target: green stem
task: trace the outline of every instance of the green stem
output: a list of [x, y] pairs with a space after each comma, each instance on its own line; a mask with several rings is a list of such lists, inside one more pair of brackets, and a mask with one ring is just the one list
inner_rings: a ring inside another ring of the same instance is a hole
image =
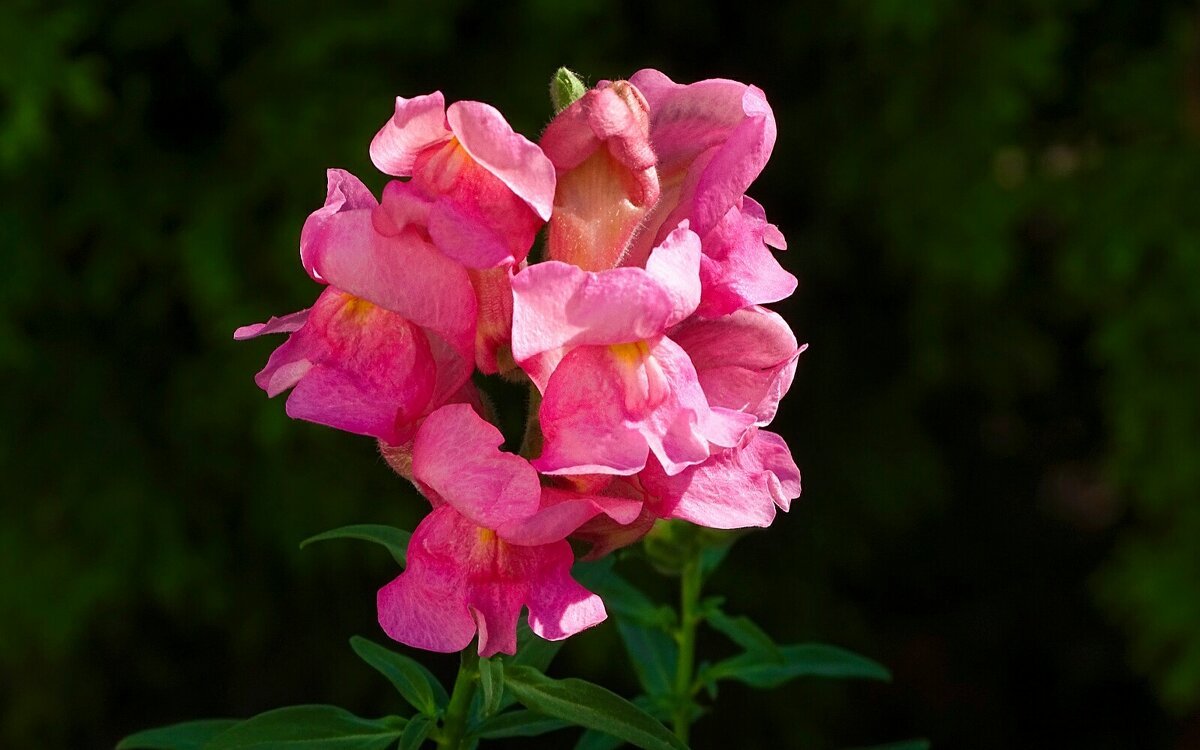
[[691, 704], [695, 651], [696, 630], [700, 620], [699, 607], [702, 584], [702, 575], [698, 553], [692, 556], [684, 566], [681, 575], [681, 598], [680, 625], [676, 634], [679, 650], [675, 683], [675, 696], [676, 702], [673, 714], [673, 731], [682, 742], [687, 743], [691, 720]]
[[460, 666], [441, 726], [436, 735], [438, 750], [460, 750], [463, 746], [463, 741], [471, 706], [478, 683], [478, 657], [473, 643], [463, 651]]

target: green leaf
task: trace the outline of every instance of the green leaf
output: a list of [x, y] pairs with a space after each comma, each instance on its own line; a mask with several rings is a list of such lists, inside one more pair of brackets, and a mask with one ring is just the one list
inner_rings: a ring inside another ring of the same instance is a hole
[[210, 719], [184, 722], [162, 727], [141, 731], [124, 738], [117, 746], [117, 750], [201, 750], [210, 739], [240, 722], [238, 719]]
[[429, 717], [423, 716], [417, 716], [409, 721], [401, 736], [398, 750], [418, 750], [425, 741], [433, 727], [433, 723]]
[[777, 644], [761, 628], [748, 618], [744, 616], [731, 617], [718, 609], [708, 613], [707, 622], [715, 629], [725, 635], [748, 652], [764, 652], [781, 661], [783, 656]]
[[506, 685], [523, 705], [537, 712], [574, 723], [587, 728], [600, 730], [647, 750], [684, 750], [686, 746], [653, 717], [623, 698], [600, 686], [575, 678], [556, 680], [528, 667], [514, 666], [506, 674]]
[[861, 747], [850, 749], [853, 750], [928, 750], [931, 746], [929, 741], [922, 739], [909, 740], [866, 747]]
[[569, 722], [549, 717], [534, 711], [521, 709], [491, 717], [478, 726], [472, 734], [483, 739], [496, 739], [537, 736], [572, 726]]
[[758, 688], [773, 688], [797, 677], [810, 676], [833, 678], [890, 680], [890, 673], [878, 663], [843, 649], [823, 644], [797, 644], [779, 647], [779, 658], [767, 652], [747, 652], [714, 664], [702, 672], [698, 679], [703, 684], [723, 679], [734, 679]]
[[350, 638], [350, 645], [358, 656], [388, 679], [404, 699], [416, 709], [427, 716], [436, 717], [439, 708], [446, 705], [448, 698], [443, 687], [424, 667], [414, 660], [377, 644], [371, 640], [358, 636]]
[[672, 692], [678, 657], [678, 646], [674, 639], [660, 629], [647, 627], [631, 621], [618, 619], [617, 623], [618, 631], [623, 641], [640, 682], [647, 692], [652, 695], [664, 695]]
[[615, 750], [623, 746], [626, 743], [621, 739], [617, 738], [603, 732], [589, 729], [582, 734], [574, 747], [574, 750]]
[[500, 710], [500, 706], [504, 691], [504, 665], [502, 660], [498, 659], [480, 658], [478, 663], [481, 691], [482, 706], [481, 707], [482, 715], [489, 716]]
[[394, 527], [372, 524], [359, 524], [341, 527], [307, 538], [299, 544], [301, 549], [315, 542], [336, 539], [355, 539], [373, 542], [377, 543], [387, 548], [394, 558], [403, 568], [406, 564], [406, 552], [411, 533]]
[[245, 720], [216, 736], [202, 747], [207, 750], [383, 750], [398, 739], [407, 721], [399, 717], [389, 717], [383, 720], [362, 719], [340, 708], [326, 705], [306, 705], [276, 709]]

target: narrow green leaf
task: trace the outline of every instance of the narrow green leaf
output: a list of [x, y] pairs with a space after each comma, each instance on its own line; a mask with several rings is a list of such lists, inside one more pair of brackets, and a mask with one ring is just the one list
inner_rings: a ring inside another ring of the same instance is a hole
[[678, 646], [674, 639], [660, 629], [648, 627], [628, 620], [617, 619], [618, 632], [619, 632], [639, 680], [645, 690], [652, 695], [664, 695], [672, 692], [678, 657]]
[[782, 660], [783, 656], [778, 646], [765, 631], [747, 617], [743, 616], [732, 617], [717, 609], [708, 614], [707, 621], [713, 628], [725, 635], [748, 652], [764, 652], [778, 660]]
[[929, 750], [931, 746], [929, 741], [922, 739], [910, 740], [871, 746], [854, 748], [850, 750]]
[[409, 721], [401, 736], [398, 750], [418, 750], [428, 737], [433, 727], [433, 722], [427, 716], [417, 716]]
[[586, 728], [600, 730], [647, 750], [684, 750], [686, 746], [653, 717], [623, 698], [600, 686], [574, 678], [556, 680], [528, 667], [514, 666], [506, 673], [506, 684], [520, 702], [528, 708], [546, 715], [572, 722]]
[[574, 747], [574, 750], [615, 750], [625, 745], [625, 741], [608, 734], [595, 730], [587, 729], [580, 737]]
[[[426, 669], [413, 659], [390, 650], [368, 639], [358, 636], [350, 638], [350, 645], [358, 656], [388, 679], [404, 699], [420, 712], [428, 716], [436, 717], [439, 706], [444, 706], [448, 700], [441, 685]], [[441, 695], [436, 695], [435, 686]]]
[[374, 524], [360, 524], [341, 527], [307, 538], [299, 544], [301, 549], [315, 542], [336, 539], [354, 539], [374, 542], [387, 548], [394, 558], [402, 567], [406, 565], [406, 552], [411, 533], [394, 527]]
[[572, 726], [569, 722], [549, 717], [534, 711], [520, 709], [491, 717], [479, 725], [473, 732], [474, 736], [484, 739], [496, 739], [537, 736]]
[[890, 680], [890, 673], [878, 663], [843, 649], [823, 644], [797, 644], [779, 647], [780, 659], [767, 652], [746, 652], [713, 665], [700, 674], [699, 681], [703, 684], [723, 679], [734, 679], [758, 688], [772, 688], [798, 677], [810, 676], [832, 678]]
[[238, 719], [210, 719], [184, 722], [162, 727], [140, 731], [125, 738], [118, 743], [117, 750], [201, 750], [210, 739], [240, 722]]
[[481, 708], [483, 716], [489, 716], [500, 710], [500, 705], [504, 690], [504, 665], [502, 660], [497, 659], [479, 658], [479, 670], [482, 704]]
[[389, 717], [383, 720], [370, 720], [357, 717], [341, 708], [325, 705], [306, 705], [278, 709], [264, 713], [241, 722], [216, 736], [203, 746], [204, 750], [364, 750], [383, 750], [400, 737], [406, 723], [401, 717]]

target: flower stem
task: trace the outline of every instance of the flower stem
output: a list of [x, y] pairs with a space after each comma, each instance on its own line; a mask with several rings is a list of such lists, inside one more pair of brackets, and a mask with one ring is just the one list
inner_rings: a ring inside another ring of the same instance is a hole
[[675, 705], [673, 715], [673, 731], [682, 742], [687, 743], [692, 715], [691, 706], [696, 630], [701, 618], [699, 612], [700, 595], [703, 581], [699, 557], [696, 553], [684, 565], [681, 575], [681, 597], [680, 624], [676, 637], [679, 647], [675, 684]]
[[462, 747], [467, 723], [478, 680], [478, 656], [472, 643], [462, 653], [460, 666], [443, 720], [436, 737], [438, 750], [458, 750]]

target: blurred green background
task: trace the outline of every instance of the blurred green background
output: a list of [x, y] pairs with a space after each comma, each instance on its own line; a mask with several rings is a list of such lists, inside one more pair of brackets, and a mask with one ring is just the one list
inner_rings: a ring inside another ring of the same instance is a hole
[[[791, 241], [783, 262], [802, 279], [796, 299], [778, 307], [810, 347], [778, 422], [805, 474], [805, 496], [771, 530], [740, 541], [712, 587], [783, 641], [824, 640], [855, 649], [894, 668], [891, 686], [796, 682], [765, 697], [732, 685], [696, 730], [696, 748], [832, 748], [926, 735], [939, 747], [1200, 748], [1200, 37], [1198, 6], [1157, 0], [962, 2], [923, 0], [719, 4], [525, 0], [508, 3], [36, 2], [0, 3], [0, 414], [0, 748], [106, 748], [131, 730], [192, 717], [246, 715], [290, 703], [335, 702], [367, 715], [396, 710], [389, 688], [345, 646], [353, 633], [376, 637], [374, 590], [397, 573], [385, 551], [344, 541], [298, 551], [299, 539], [346, 522], [415, 523], [422, 503], [378, 458], [371, 441], [288, 419], [250, 380], [275, 342], [233, 343], [234, 326], [307, 306], [318, 292], [296, 262], [302, 219], [323, 200], [325, 167], [347, 167], [380, 189], [366, 146], [399, 94], [487, 100], [533, 137], [550, 116], [544, 83], [564, 63], [596, 81], [656, 66], [681, 82], [720, 75], [758, 84], [769, 94], [781, 132], [772, 162], [751, 191]], [[557, 674], [579, 673], [631, 695], [636, 688], [610, 627], [595, 629], [566, 646]], [[444, 675], [454, 657], [428, 659]]]

